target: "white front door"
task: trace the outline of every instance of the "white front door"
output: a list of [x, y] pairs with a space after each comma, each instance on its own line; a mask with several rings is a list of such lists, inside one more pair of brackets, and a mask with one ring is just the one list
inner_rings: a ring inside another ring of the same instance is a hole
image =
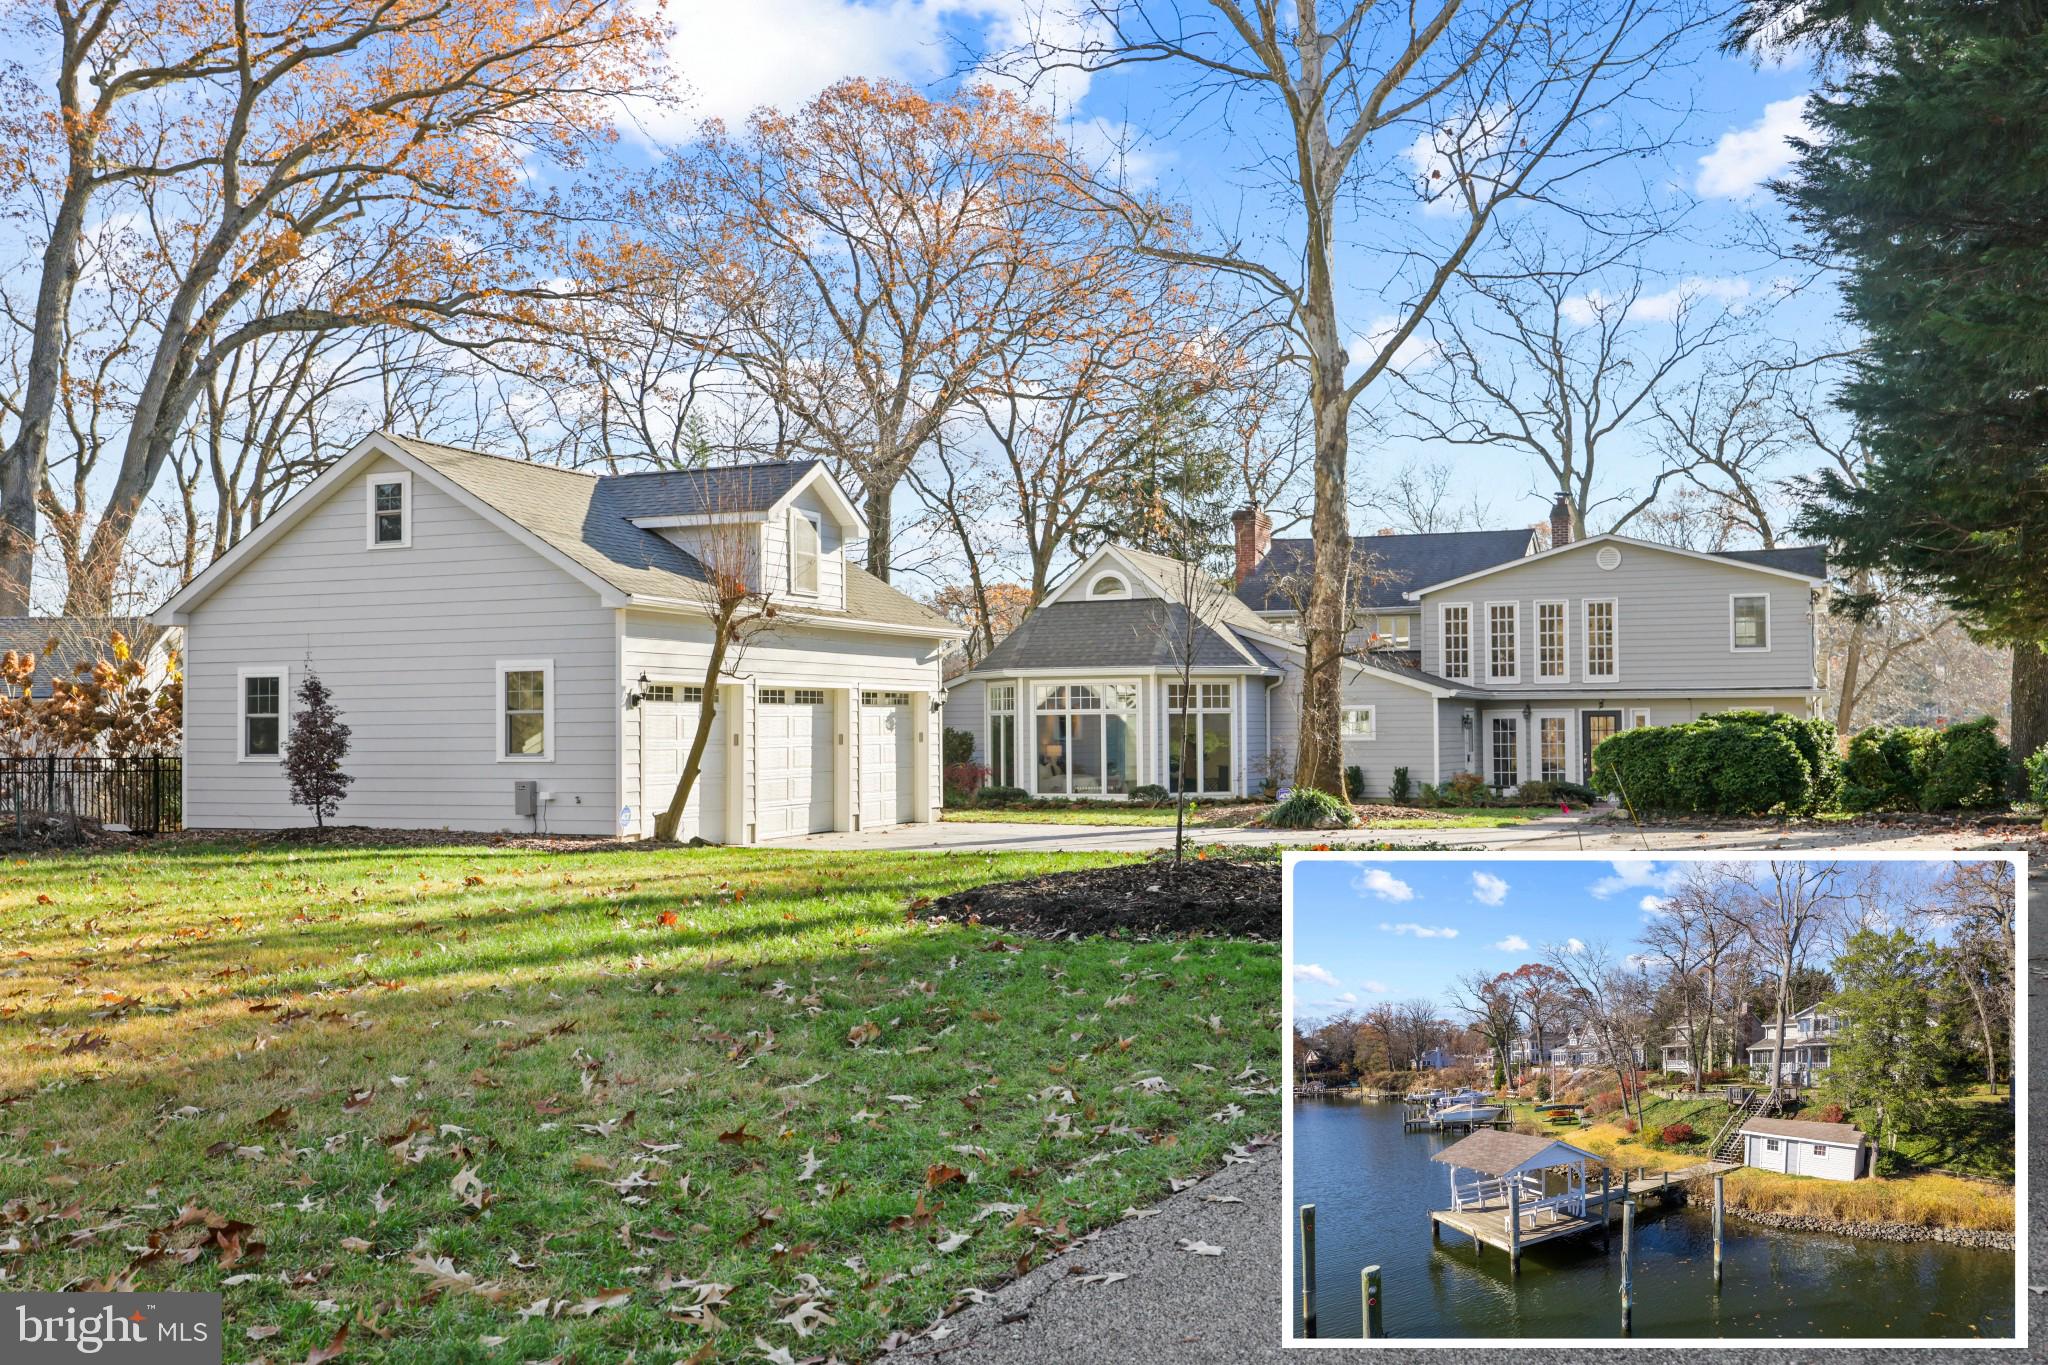
[[[681, 699], [701, 697], [701, 689], [676, 685], [651, 685], [640, 707], [642, 795], [641, 836], [652, 837], [656, 821], [671, 801], [700, 720], [701, 703]], [[697, 779], [688, 798], [677, 834], [679, 841], [699, 837], [711, 842], [725, 842], [725, 716], [716, 714]]]
[[756, 716], [758, 837], [764, 840], [832, 829], [833, 822], [833, 714], [823, 689], [763, 687], [758, 692]]
[[860, 806], [863, 830], [912, 821], [914, 729], [909, 692], [869, 691], [861, 694], [861, 783]]
[[1488, 785], [1499, 791], [1518, 786], [1521, 780], [1521, 719], [1518, 714], [1490, 713], [1486, 716], [1486, 764], [1485, 775]]

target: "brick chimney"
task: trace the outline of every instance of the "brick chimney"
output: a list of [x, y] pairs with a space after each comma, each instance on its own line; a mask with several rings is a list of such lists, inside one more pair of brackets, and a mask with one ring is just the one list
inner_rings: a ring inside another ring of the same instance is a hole
[[1269, 518], [1260, 506], [1252, 505], [1234, 513], [1232, 519], [1235, 535], [1236, 564], [1235, 585], [1241, 586], [1261, 564], [1269, 551], [1272, 543], [1272, 526]]
[[1551, 547], [1555, 548], [1570, 544], [1574, 539], [1572, 510], [1568, 499], [1560, 492], [1551, 508], [1549, 520]]

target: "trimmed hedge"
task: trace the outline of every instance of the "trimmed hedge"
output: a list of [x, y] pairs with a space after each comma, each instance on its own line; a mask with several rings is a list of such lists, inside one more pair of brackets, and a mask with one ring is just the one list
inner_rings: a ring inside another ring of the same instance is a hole
[[2027, 778], [2027, 789], [2031, 800], [2036, 806], [2048, 808], [2048, 743], [2026, 760], [2024, 765]]
[[1939, 729], [1910, 726], [1873, 726], [1859, 733], [1850, 744], [1841, 803], [1845, 809], [1860, 811], [1933, 811], [1994, 808], [2003, 804], [2011, 765], [2010, 749], [1997, 737], [1995, 720], [1989, 716]]
[[1619, 733], [1600, 744], [1594, 754], [1594, 787], [1619, 794], [1635, 810], [1746, 816], [1776, 812], [1807, 813], [1831, 807], [1841, 786], [1832, 723], [1758, 711], [1730, 711], [1707, 716], [1682, 725], [1640, 728]]

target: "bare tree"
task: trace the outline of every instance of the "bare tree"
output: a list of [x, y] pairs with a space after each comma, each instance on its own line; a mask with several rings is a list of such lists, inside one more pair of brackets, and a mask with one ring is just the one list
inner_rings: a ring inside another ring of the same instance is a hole
[[1161, 575], [1167, 596], [1150, 627], [1163, 647], [1169, 670], [1168, 727], [1169, 789], [1175, 803], [1175, 867], [1183, 863], [1188, 790], [1202, 791], [1208, 738], [1203, 729], [1195, 690], [1198, 666], [1215, 658], [1215, 651], [1230, 649], [1218, 636], [1225, 615], [1235, 600], [1228, 581], [1210, 570], [1220, 567], [1220, 547], [1200, 539], [1199, 522], [1182, 522], [1182, 527], [1194, 527]]
[[[1305, 693], [1311, 686], [1329, 684], [1342, 697], [1342, 674], [1347, 661], [1358, 659], [1372, 647], [1370, 614], [1364, 609], [1374, 586], [1386, 580], [1386, 570], [1355, 540], [1348, 538], [1340, 554], [1277, 560], [1267, 580], [1269, 597], [1286, 603], [1293, 616], [1293, 634], [1303, 653], [1302, 686]], [[1300, 745], [1320, 744], [1330, 752], [1318, 757], [1313, 770], [1338, 772], [1338, 782], [1328, 793], [1350, 799], [1343, 777], [1341, 727], [1312, 736], [1305, 730], [1297, 737]], [[1333, 619], [1316, 613], [1316, 597], [1332, 579], [1342, 591], [1341, 609]], [[1298, 773], [1310, 766], [1298, 757]]]
[[[2016, 938], [2017, 888], [2013, 865], [2003, 861], [1958, 861], [1951, 864], [1934, 883], [1924, 909], [1930, 918], [1953, 928], [1956, 953], [1963, 959], [1964, 977], [1978, 1014], [1987, 1056], [1987, 1078], [1996, 1085], [1997, 1052], [1991, 1037], [1994, 1019], [2005, 1029], [2007, 1053], [2017, 1074], [2019, 1041], [2017, 1029], [2018, 965]], [[1981, 974], [1969, 969], [1973, 957], [1985, 966]]]
[[1591, 1035], [1601, 1061], [1615, 1073], [1625, 1113], [1641, 1123], [1644, 1111], [1644, 1097], [1639, 1080], [1641, 1064], [1652, 1044], [1651, 1027], [1654, 1014], [1654, 993], [1642, 968], [1613, 960], [1604, 944], [1572, 941], [1564, 945], [1545, 945], [1545, 959], [1564, 979], [1572, 1013], [1580, 1028]]
[[[1215, 116], [1243, 152], [1245, 193], [1285, 205], [1278, 229], [1253, 236], [1225, 226], [1195, 246], [1161, 238], [1172, 221], [1153, 206], [1105, 191], [1133, 225], [1141, 251], [1230, 276], [1259, 292], [1294, 335], [1314, 428], [1313, 541], [1325, 562], [1338, 563], [1348, 542], [1349, 436], [1352, 410], [1412, 349], [1423, 321], [1510, 204], [1541, 206], [1589, 220], [1599, 214], [1571, 201], [1577, 179], [1660, 146], [1666, 135], [1640, 127], [1632, 111], [1683, 52], [1685, 37], [1712, 18], [1711, 8], [1690, 0], [1634, 0], [1602, 7], [1571, 0], [1444, 0], [1415, 8], [1358, 0], [1072, 0], [1042, 13], [1025, 50], [996, 63], [1008, 71], [1105, 70], [1123, 65], [1172, 66], [1189, 77], [1176, 118]], [[1298, 785], [1341, 790], [1341, 687], [1335, 671], [1317, 674], [1303, 691]], [[1313, 589], [1308, 616], [1322, 638], [1340, 638], [1344, 585], [1332, 573]], [[1344, 320], [1355, 312], [1353, 288], [1392, 314], [1362, 339]]]
[[1660, 902], [1642, 938], [1652, 958], [1665, 968], [1667, 986], [1682, 1018], [1693, 1090], [1699, 1090], [1725, 1038], [1733, 1046], [1738, 1033], [1738, 1003], [1747, 985], [1750, 944], [1746, 928], [1733, 913], [1727, 897], [1710, 867], [1691, 863], [1679, 884]]
[[1362, 507], [1388, 528], [1403, 533], [1434, 533], [1484, 529], [1492, 519], [1491, 506], [1482, 488], [1469, 482], [1446, 460], [1428, 460], [1404, 464], [1381, 483], [1365, 491]]
[[1731, 912], [1743, 921], [1773, 979], [1774, 1025], [1770, 1083], [1774, 1091], [1782, 1086], [1785, 1034], [1791, 1015], [1798, 1010], [1792, 996], [1798, 976], [1808, 965], [1813, 946], [1850, 904], [1848, 872], [1836, 861], [1771, 861], [1721, 864], [1717, 870], [1731, 902]]
[[1451, 1003], [1465, 1016], [1468, 1027], [1480, 1035], [1497, 1059], [1497, 1064], [1503, 1074], [1509, 1073], [1513, 1043], [1519, 1031], [1521, 1015], [1516, 986], [1510, 974], [1505, 973], [1489, 976], [1482, 971], [1461, 976], [1450, 988]]

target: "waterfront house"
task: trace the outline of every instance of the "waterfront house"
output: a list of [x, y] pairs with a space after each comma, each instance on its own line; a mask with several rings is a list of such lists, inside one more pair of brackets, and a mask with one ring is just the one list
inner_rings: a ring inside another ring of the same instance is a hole
[[[1777, 1083], [1804, 1086], [1815, 1084], [1820, 1074], [1828, 1068], [1837, 1031], [1837, 1020], [1820, 1002], [1789, 1016], [1785, 1030], [1783, 1055]], [[1768, 1082], [1777, 1035], [1776, 1023], [1761, 1025], [1758, 1037], [1748, 1046], [1748, 1065], [1753, 1078]]]
[[[1411, 790], [1473, 772], [1504, 792], [1531, 781], [1586, 781], [1595, 745], [1625, 728], [1679, 723], [1733, 708], [1812, 714], [1817, 698], [1815, 612], [1826, 569], [1820, 548], [1700, 552], [1607, 533], [1573, 541], [1568, 516], [1557, 516], [1547, 550], [1528, 529], [1355, 537], [1356, 552], [1366, 561], [1342, 684], [1342, 760], [1361, 771], [1365, 795], [1387, 795], [1404, 774]], [[945, 726], [969, 733], [994, 782], [1044, 796], [1123, 799], [1145, 784], [1206, 796], [1249, 796], [1292, 770], [1304, 659], [1290, 598], [1315, 565], [1310, 541], [1274, 540], [1265, 514], [1253, 507], [1236, 514], [1236, 581], [1226, 585], [1176, 560], [1113, 543], [1102, 545], [1054, 585], [1022, 624], [946, 691]], [[1183, 682], [1179, 664], [1192, 652], [1194, 677]]]
[[1835, 1180], [1855, 1180], [1868, 1174], [1873, 1150], [1863, 1132], [1848, 1124], [1757, 1117], [1746, 1120], [1741, 1127], [1744, 1164], [1763, 1170]]
[[[1724, 1017], [1716, 1019], [1703, 1071], [1730, 1063], [1738, 1056], [1745, 1056], [1762, 1028], [1752, 1015], [1745, 1013], [1731, 1021]], [[1691, 1044], [1682, 1025], [1673, 1027], [1668, 1040], [1660, 1047], [1660, 1067], [1665, 1072], [1688, 1073], [1691, 1069]]]

